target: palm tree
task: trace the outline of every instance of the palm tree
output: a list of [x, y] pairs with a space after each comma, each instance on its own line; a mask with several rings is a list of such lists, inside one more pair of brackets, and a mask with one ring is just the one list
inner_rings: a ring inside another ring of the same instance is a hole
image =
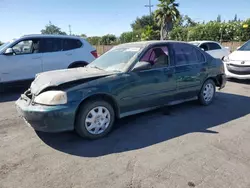
[[165, 36], [168, 36], [169, 31], [171, 30], [173, 26], [173, 22], [180, 17], [180, 13], [178, 9], [179, 5], [179, 4], [174, 1], [176, 0], [159, 0], [160, 2], [161, 3], [157, 5], [158, 7], [158, 8], [155, 13], [155, 19], [157, 23], [161, 28], [161, 40], [165, 39]]

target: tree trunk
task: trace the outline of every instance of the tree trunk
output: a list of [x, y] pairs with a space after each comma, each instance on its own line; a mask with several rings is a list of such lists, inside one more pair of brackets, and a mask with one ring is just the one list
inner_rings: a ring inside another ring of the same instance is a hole
[[162, 23], [161, 29], [161, 33], [160, 31], [161, 36], [160, 40], [164, 40], [164, 27]]

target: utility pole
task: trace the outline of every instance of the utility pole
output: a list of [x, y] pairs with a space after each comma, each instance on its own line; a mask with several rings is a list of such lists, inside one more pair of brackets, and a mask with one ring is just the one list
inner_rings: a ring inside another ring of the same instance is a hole
[[69, 32], [71, 36], [71, 25], [69, 25]]
[[149, 0], [149, 4], [144, 6], [148, 8], [149, 8], [150, 18], [152, 15], [152, 9], [153, 5], [151, 4], [151, 0]]

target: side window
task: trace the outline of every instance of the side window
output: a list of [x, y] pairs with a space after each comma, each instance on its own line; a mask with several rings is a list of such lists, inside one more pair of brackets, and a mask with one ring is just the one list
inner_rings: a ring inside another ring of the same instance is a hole
[[206, 43], [204, 43], [200, 45], [200, 48], [204, 50], [204, 51], [208, 51], [209, 49]]
[[208, 43], [209, 50], [216, 50], [221, 49], [220, 45], [219, 45], [216, 43]]
[[152, 51], [152, 49], [151, 49], [149, 50], [148, 50], [144, 56], [140, 59], [140, 61], [144, 61], [149, 62]]
[[42, 52], [58, 52], [63, 50], [62, 45], [62, 39], [56, 38], [45, 38], [44, 40], [43, 38], [43, 43]]
[[157, 47], [150, 49], [141, 59], [141, 61], [144, 61], [151, 62], [154, 69], [155, 68], [169, 66], [169, 62], [168, 49], [167, 47]]
[[63, 49], [64, 51], [76, 49], [81, 47], [82, 46], [82, 42], [80, 40], [74, 39], [64, 39], [63, 42]]
[[28, 54], [35, 53], [39, 53], [40, 51], [40, 40], [38, 39], [28, 39], [30, 40], [26, 40], [20, 41], [20, 42], [16, 44], [12, 47], [16, 55]]
[[172, 45], [175, 53], [175, 62], [177, 66], [181, 65], [185, 65], [199, 62], [197, 58], [196, 51], [197, 51], [193, 46], [186, 44], [176, 43]]

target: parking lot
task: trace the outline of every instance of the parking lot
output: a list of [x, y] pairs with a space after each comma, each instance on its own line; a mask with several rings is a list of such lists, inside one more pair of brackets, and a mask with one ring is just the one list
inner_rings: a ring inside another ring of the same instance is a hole
[[164, 113], [163, 109], [126, 118], [118, 121], [114, 130], [108, 137], [94, 141], [84, 140], [72, 132], [52, 134], [36, 132], [25, 124], [23, 120], [19, 117], [15, 109], [14, 102], [21, 92], [4, 93], [0, 98], [0, 178], [0, 188], [7, 188], [20, 187], [24, 188], [39, 187], [73, 188], [92, 187], [136, 187], [193, 187], [244, 188], [250, 187], [250, 149], [249, 145], [250, 139], [250, 81], [229, 81], [225, 89], [217, 93], [214, 103], [207, 107], [201, 106], [195, 101], [171, 107], [169, 114]]

